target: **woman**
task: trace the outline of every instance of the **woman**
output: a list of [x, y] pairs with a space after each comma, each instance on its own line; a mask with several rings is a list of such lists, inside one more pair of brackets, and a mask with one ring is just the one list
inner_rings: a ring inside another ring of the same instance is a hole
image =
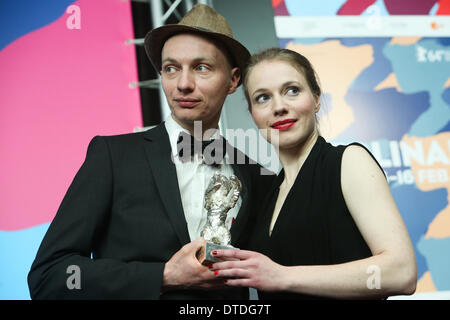
[[321, 91], [311, 65], [307, 59], [296, 52], [284, 49], [271, 48], [253, 56], [244, 75], [244, 89], [253, 119], [267, 140], [276, 147], [283, 168], [269, 193], [254, 234], [252, 248], [256, 251], [236, 250], [216, 250], [215, 256], [223, 259], [236, 258], [241, 260], [218, 262], [210, 268], [230, 286], [244, 286], [258, 289], [260, 299], [343, 298], [381, 298], [398, 294], [411, 294], [415, 291], [417, 270], [414, 253], [407, 230], [399, 213], [382, 170], [369, 151], [359, 144], [335, 147], [328, 143], [320, 136], [316, 116], [320, 108]]

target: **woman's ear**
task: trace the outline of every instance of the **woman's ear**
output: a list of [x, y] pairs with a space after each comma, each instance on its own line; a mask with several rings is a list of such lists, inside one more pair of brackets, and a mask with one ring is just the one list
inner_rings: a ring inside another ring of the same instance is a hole
[[321, 104], [320, 101], [320, 95], [316, 95], [315, 98], [315, 105], [314, 110], [316, 114], [320, 109]]
[[241, 78], [241, 73], [239, 68], [235, 67], [236, 68], [231, 69], [231, 73], [230, 86], [228, 92], [228, 94], [231, 94], [235, 92], [238, 86], [240, 78]]

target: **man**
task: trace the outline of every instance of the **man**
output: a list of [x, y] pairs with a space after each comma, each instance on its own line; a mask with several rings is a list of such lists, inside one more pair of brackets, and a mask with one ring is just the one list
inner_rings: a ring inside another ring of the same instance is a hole
[[[245, 157], [246, 164], [228, 164], [223, 160], [214, 166], [206, 165], [204, 156], [196, 155], [186, 160], [178, 150], [180, 138], [189, 133], [199, 140], [219, 137], [218, 122], [226, 96], [234, 92], [240, 84], [240, 72], [249, 56], [248, 51], [234, 39], [225, 19], [207, 5], [197, 5], [176, 25], [168, 25], [152, 30], [145, 38], [146, 51], [152, 63], [161, 74], [163, 88], [172, 112], [166, 122], [147, 132], [107, 137], [96, 136], [90, 143], [85, 161], [73, 181], [40, 247], [28, 277], [31, 297], [39, 299], [204, 299], [244, 298], [243, 292], [226, 289], [208, 268], [199, 263], [196, 254], [205, 241], [199, 237], [206, 218], [202, 202], [205, 189], [211, 176], [217, 171], [227, 176], [235, 174], [242, 183], [241, 195], [236, 207], [230, 210], [227, 224], [231, 229], [232, 245], [244, 248], [249, 235], [248, 230], [257, 211], [256, 203], [271, 178], [260, 174], [261, 167], [250, 163]], [[238, 161], [237, 150], [228, 145], [226, 155]]]

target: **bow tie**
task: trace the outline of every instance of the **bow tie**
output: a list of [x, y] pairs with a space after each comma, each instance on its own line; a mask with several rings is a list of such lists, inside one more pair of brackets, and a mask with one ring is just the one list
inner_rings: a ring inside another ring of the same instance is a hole
[[203, 156], [204, 162], [208, 165], [219, 165], [222, 161], [226, 151], [226, 145], [225, 140], [221, 137], [217, 139], [202, 141], [196, 139], [186, 132], [182, 131], [178, 136], [177, 145], [177, 151], [179, 159], [183, 162], [189, 161], [194, 154], [199, 154]]

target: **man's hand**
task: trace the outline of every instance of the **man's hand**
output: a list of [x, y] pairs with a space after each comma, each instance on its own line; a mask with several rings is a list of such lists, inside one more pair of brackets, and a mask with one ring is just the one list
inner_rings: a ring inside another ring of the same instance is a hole
[[217, 279], [214, 274], [207, 266], [203, 266], [198, 260], [196, 254], [205, 244], [206, 242], [203, 238], [199, 238], [182, 247], [179, 251], [175, 253], [165, 265], [163, 276], [162, 291], [178, 289], [202, 289], [206, 290], [211, 289], [221, 289], [226, 288], [222, 279]]

